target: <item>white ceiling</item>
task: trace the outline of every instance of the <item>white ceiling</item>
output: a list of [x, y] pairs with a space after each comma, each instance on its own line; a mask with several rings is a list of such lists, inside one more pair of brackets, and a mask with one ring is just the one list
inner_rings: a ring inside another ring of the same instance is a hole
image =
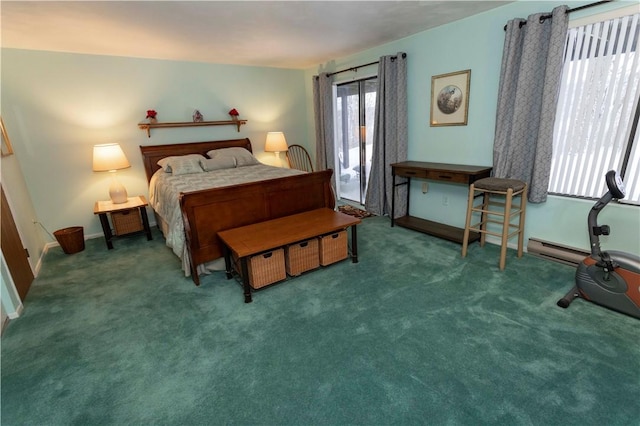
[[1, 5], [1, 47], [132, 57], [302, 69], [307, 69], [334, 59], [352, 54], [509, 3], [505, 1], [12, 1], [2, 0]]

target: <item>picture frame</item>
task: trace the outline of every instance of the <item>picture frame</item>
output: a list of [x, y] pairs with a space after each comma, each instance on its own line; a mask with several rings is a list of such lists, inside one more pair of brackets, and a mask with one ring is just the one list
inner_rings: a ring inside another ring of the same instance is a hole
[[1, 142], [1, 156], [3, 157], [8, 156], [13, 154], [13, 149], [9, 138], [3, 121], [0, 115], [0, 120]]
[[441, 126], [452, 126], [467, 125], [470, 88], [470, 83], [471, 69], [432, 76], [431, 85], [431, 103], [430, 124], [432, 127]]

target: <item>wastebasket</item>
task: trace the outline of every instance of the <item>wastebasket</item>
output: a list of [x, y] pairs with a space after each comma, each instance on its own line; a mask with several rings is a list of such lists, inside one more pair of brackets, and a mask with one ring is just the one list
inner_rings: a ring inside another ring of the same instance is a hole
[[85, 246], [83, 227], [79, 226], [71, 227], [58, 230], [53, 233], [55, 237], [65, 253], [68, 254], [73, 254], [84, 250]]

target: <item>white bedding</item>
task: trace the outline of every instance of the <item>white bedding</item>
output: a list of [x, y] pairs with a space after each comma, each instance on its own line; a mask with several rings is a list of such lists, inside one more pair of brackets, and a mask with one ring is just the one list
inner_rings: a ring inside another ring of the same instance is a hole
[[[297, 170], [270, 166], [259, 164], [213, 171], [175, 176], [160, 169], [151, 177], [149, 191], [149, 200], [150, 204], [157, 214], [161, 216], [168, 225], [165, 235], [166, 243], [182, 261], [182, 267], [185, 272], [185, 276], [190, 276], [189, 258], [185, 242], [184, 225], [179, 204], [179, 193], [199, 190], [284, 177], [305, 173]], [[209, 270], [206, 265], [198, 265], [198, 273], [205, 273]]]

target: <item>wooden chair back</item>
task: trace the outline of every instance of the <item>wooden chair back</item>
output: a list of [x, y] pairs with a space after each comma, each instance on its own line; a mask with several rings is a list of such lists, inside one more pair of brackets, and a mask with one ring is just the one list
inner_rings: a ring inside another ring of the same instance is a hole
[[286, 154], [289, 165], [290, 168], [304, 171], [309, 172], [313, 172], [313, 168], [310, 156], [304, 147], [295, 144], [289, 146]]

